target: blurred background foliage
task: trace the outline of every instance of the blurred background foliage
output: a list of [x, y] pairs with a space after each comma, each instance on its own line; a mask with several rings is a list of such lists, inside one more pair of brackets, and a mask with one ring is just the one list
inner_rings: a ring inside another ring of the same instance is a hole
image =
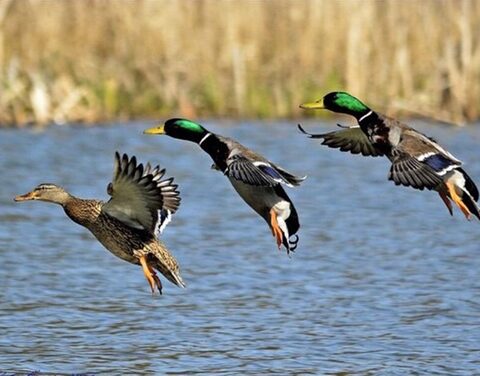
[[301, 115], [298, 104], [318, 98], [330, 90], [346, 90], [382, 111], [416, 114], [461, 124], [480, 118], [480, 0], [337, 0], [242, 0], [92, 0], [72, 1], [50, 0], [0, 0], [0, 126], [42, 125], [51, 123], [111, 121], [120, 119], [180, 116], [245, 117], [289, 117]]

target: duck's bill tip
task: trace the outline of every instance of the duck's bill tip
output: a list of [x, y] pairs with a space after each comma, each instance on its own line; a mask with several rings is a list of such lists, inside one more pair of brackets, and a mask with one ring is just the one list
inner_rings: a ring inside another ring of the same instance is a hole
[[300, 105], [300, 108], [305, 109], [323, 109], [325, 108], [322, 100], [319, 101], [315, 102], [310, 102], [304, 103]]
[[35, 199], [34, 198], [34, 196], [32, 192], [30, 192], [22, 195], [18, 195], [14, 197], [14, 201], [17, 202], [27, 201]]
[[158, 135], [162, 135], [165, 134], [164, 125], [161, 125], [150, 128], [149, 128], [143, 131], [144, 134]]

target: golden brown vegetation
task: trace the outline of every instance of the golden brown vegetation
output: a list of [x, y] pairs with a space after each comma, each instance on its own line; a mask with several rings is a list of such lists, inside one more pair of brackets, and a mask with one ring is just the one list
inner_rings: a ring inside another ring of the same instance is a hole
[[0, 124], [11, 124], [106, 120], [120, 118], [173, 116], [211, 116], [286, 117], [300, 114], [298, 105], [307, 100], [317, 99], [330, 90], [345, 90], [385, 111], [406, 110], [460, 123], [480, 117], [480, 1], [468, 0], [340, 0], [336, 1], [310, 0], [152, 0], [122, 1], [94, 0], [72, 1], [50, 0], [0, 0]]

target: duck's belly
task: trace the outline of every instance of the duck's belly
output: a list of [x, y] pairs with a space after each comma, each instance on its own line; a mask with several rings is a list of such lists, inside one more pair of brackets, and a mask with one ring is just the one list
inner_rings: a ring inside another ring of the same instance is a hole
[[116, 223], [116, 230], [112, 233], [108, 231], [105, 231], [106, 226], [100, 221], [91, 226], [87, 226], [91, 232], [104, 247], [113, 254], [123, 260], [135, 264], [139, 264], [139, 259], [138, 257], [142, 252], [146, 245], [146, 239], [140, 239], [139, 234], [131, 232], [132, 230], [120, 223]]
[[290, 215], [290, 203], [277, 195], [273, 187], [252, 186], [232, 178], [228, 178], [236, 191], [249, 206], [260, 215], [268, 221], [269, 221], [269, 211], [273, 208], [277, 214], [285, 219]]
[[90, 207], [91, 211], [88, 215], [74, 207], [65, 207], [66, 214], [75, 222], [89, 230], [104, 247], [116, 256], [125, 261], [135, 264], [139, 264], [139, 256], [145, 253], [143, 249], [148, 248], [155, 239], [151, 234], [131, 228], [115, 218], [102, 213], [101, 208], [104, 203], [98, 202], [93, 202]]
[[[448, 172], [444, 175], [443, 180], [446, 183], [450, 183], [454, 185], [456, 193], [462, 197], [463, 195], [463, 191], [462, 187], [465, 187], [466, 182], [464, 176], [457, 170], [455, 169]], [[438, 186], [436, 190], [440, 190]]]
[[123, 260], [135, 264], [139, 264], [138, 258], [134, 254], [133, 250], [130, 249], [126, 244], [121, 242], [121, 240], [116, 238], [112, 238], [104, 239], [99, 237], [94, 233], [95, 236], [104, 247], [113, 254]]

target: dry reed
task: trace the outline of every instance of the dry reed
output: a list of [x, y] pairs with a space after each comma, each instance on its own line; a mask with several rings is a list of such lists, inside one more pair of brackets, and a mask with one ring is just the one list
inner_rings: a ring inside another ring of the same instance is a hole
[[83, 121], [87, 122], [131, 117], [201, 116], [287, 117], [299, 115], [298, 103], [320, 97], [326, 92], [335, 89], [345, 90], [388, 112], [402, 109], [459, 123], [480, 118], [480, 1], [459, 0], [362, 0], [264, 0], [178, 0], [94, 0], [72, 1], [48, 0], [0, 0], [0, 125], [14, 124]]

